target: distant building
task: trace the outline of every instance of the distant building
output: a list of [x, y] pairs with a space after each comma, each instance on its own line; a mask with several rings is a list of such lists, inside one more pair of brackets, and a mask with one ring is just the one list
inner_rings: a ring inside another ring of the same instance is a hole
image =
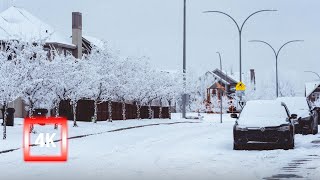
[[221, 95], [229, 95], [233, 93], [235, 93], [235, 86], [237, 85], [238, 81], [234, 80], [231, 76], [227, 75], [227, 73], [220, 71], [222, 70], [216, 69], [215, 70], [211, 72], [215, 80], [215, 83], [207, 89], [207, 96], [211, 94], [215, 95], [219, 95], [220, 98], [220, 94], [218, 90], [218, 89], [222, 89], [223, 90], [223, 94]]
[[[211, 97], [215, 96], [220, 100], [222, 96], [227, 96], [232, 103], [233, 99], [232, 96], [235, 92], [235, 87], [238, 82], [237, 80], [236, 80], [225, 72], [222, 71], [218, 69], [213, 70], [215, 71], [210, 71], [206, 73], [206, 78], [210, 77], [212, 83], [208, 86], [207, 85], [206, 94], [206, 100], [207, 112], [214, 112], [211, 108], [213, 103]], [[230, 111], [235, 111], [237, 107], [229, 107]]]
[[[87, 36], [83, 36], [82, 31], [82, 14], [79, 12], [72, 12], [72, 38], [65, 37], [63, 36], [53, 28], [22, 8], [11, 7], [0, 13], [0, 41], [5, 42], [11, 40], [21, 40], [30, 42], [35, 41], [41, 39], [45, 40], [45, 44], [44, 49], [50, 53], [51, 50], [55, 50], [62, 54], [70, 53], [77, 58], [81, 58], [83, 54], [89, 54], [94, 46], [99, 47], [103, 46], [103, 42], [93, 37]], [[21, 98], [20, 98], [15, 101], [10, 106], [15, 108], [15, 117], [25, 117], [26, 113], [24, 104]]]
[[310, 101], [308, 102], [313, 102], [319, 99], [320, 97], [320, 81], [316, 81], [318, 82], [309, 82], [305, 84], [305, 94], [307, 98]]
[[[229, 100], [229, 103], [234, 105], [230, 105], [229, 110], [229, 112], [234, 112], [238, 110], [240, 108], [237, 103], [232, 103], [236, 100], [234, 99], [236, 91], [236, 88], [235, 88], [239, 81], [239, 80], [234, 77], [231, 73], [229, 74], [226, 72], [219, 69], [215, 69], [214, 71], [208, 71], [202, 79], [205, 79], [207, 89], [206, 90], [206, 99], [207, 107], [208, 107], [212, 104], [212, 97], [215, 96], [220, 100], [222, 96], [227, 96]], [[250, 72], [248, 78], [251, 77], [247, 81], [251, 83], [255, 89], [256, 80], [255, 73], [254, 69], [250, 69]], [[212, 112], [209, 107], [208, 112]], [[208, 85], [208, 82], [212, 83]]]

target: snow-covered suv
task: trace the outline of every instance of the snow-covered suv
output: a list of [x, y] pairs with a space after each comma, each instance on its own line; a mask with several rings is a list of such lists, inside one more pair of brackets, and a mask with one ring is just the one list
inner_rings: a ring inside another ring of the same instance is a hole
[[239, 118], [237, 114], [231, 114], [231, 117], [237, 119], [234, 126], [233, 130], [234, 140], [234, 150], [239, 150], [244, 148], [248, 144], [253, 144], [268, 143], [280, 146], [286, 149], [294, 149], [294, 126], [292, 120], [298, 115], [294, 114], [290, 115], [289, 111], [285, 104], [281, 102], [273, 100], [257, 100], [255, 101], [248, 101], [242, 111]]
[[295, 127], [295, 131], [296, 133], [309, 134], [317, 134], [318, 132], [318, 113], [316, 109], [311, 109], [311, 107], [307, 101], [306, 97], [281, 97], [276, 99], [279, 100], [277, 101], [283, 102], [286, 104], [291, 113], [297, 114], [298, 118], [294, 120]]

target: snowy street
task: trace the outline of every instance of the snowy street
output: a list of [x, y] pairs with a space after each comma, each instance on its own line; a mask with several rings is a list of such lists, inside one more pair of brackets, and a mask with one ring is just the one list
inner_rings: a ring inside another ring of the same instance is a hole
[[[94, 134], [69, 140], [69, 157], [67, 163], [24, 163], [21, 149], [10, 152], [3, 152], [9, 149], [19, 148], [21, 145], [13, 143], [12, 139], [18, 138], [21, 132], [22, 126], [17, 125], [9, 131], [5, 146], [1, 140], [0, 169], [0, 179], [44, 179], [64, 179], [68, 178], [77, 179], [132, 179], [136, 180], [147, 179], [266, 179], [296, 178], [311, 179], [319, 179], [320, 147], [320, 135], [296, 135], [295, 149], [286, 151], [281, 149], [271, 150], [264, 150], [236, 151], [232, 150], [233, 141], [232, 130], [234, 121], [226, 115], [223, 124], [219, 124], [219, 115], [208, 115], [202, 120], [181, 120], [178, 115], [171, 120], [150, 120], [116, 121], [112, 123], [102, 122], [97, 124], [87, 123], [79, 123], [80, 128], [73, 128], [71, 122], [69, 128], [69, 137], [90, 134]], [[32, 151], [40, 153], [41, 147], [33, 147]], [[138, 128], [127, 129], [125, 128], [139, 126]], [[23, 142], [17, 139], [15, 142]], [[151, 125], [144, 127], [141, 125]], [[119, 131], [111, 131], [119, 129]]]
[[272, 0], [260, 2], [252, 0], [222, 0], [218, 1], [166, 0], [151, 1], [109, 0], [102, 1], [78, 0], [54, 0], [50, 1], [36, 0], [0, 0], [0, 180], [188, 180], [293, 180], [297, 179], [320, 180], [320, 53], [319, 49], [320, 27], [318, 23], [320, 0], [298, 1]]

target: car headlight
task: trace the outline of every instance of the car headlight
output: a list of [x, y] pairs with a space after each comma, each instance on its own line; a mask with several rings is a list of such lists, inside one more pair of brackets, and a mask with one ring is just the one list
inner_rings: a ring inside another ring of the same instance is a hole
[[239, 131], [248, 131], [247, 127], [236, 126], [236, 130]]
[[290, 129], [290, 127], [288, 126], [282, 126], [280, 127], [279, 127], [278, 131], [289, 131]]

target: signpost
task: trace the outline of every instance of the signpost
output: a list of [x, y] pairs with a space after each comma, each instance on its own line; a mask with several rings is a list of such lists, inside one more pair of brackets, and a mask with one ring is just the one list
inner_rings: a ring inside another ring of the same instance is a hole
[[223, 112], [223, 108], [222, 105], [223, 107], [222, 101], [222, 97], [223, 89], [221, 88], [219, 88], [220, 94], [220, 122], [221, 124], [223, 122], [222, 118], [223, 120], [222, 116]]
[[246, 89], [246, 87], [244, 83], [243, 82], [239, 82], [236, 86], [236, 91], [245, 91]]
[[243, 108], [245, 104], [245, 103], [246, 102], [242, 101], [242, 97], [246, 95], [245, 94], [246, 87], [244, 83], [240, 81], [236, 86], [236, 97], [237, 95], [240, 99], [239, 104], [241, 108]]

